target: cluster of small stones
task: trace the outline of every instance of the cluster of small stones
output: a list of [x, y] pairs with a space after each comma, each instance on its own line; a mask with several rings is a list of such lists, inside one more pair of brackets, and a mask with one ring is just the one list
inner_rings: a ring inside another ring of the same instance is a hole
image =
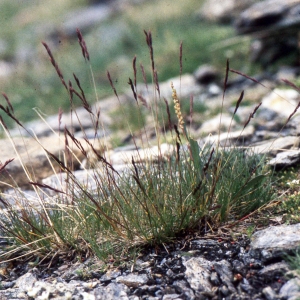
[[[5, 300], [24, 299], [75, 299], [125, 299], [135, 300], [142, 299], [162, 299], [166, 300], [177, 299], [242, 299], [295, 300], [300, 298], [300, 278], [283, 259], [285, 254], [295, 250], [300, 244], [300, 224], [288, 226], [284, 225], [271, 227], [257, 232], [250, 238], [240, 238], [233, 240], [229, 238], [209, 239], [195, 239], [187, 243], [183, 241], [159, 250], [150, 250], [138, 259], [128, 268], [124, 267], [112, 268], [105, 272], [101, 271], [101, 265], [91, 259], [73, 264], [61, 263], [59, 267], [53, 268], [30, 267], [26, 265], [12, 269], [7, 262], [0, 264], [1, 276], [1, 282], [0, 298]], [[19, 277], [20, 271], [23, 275]]]

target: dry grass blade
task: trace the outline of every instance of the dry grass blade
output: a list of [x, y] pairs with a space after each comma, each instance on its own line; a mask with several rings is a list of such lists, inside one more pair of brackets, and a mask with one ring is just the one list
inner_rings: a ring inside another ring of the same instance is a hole
[[70, 93], [74, 94], [80, 99], [83, 104], [83, 106], [89, 113], [93, 114], [93, 113], [90, 106], [84, 97], [77, 92], [72, 86], [69, 87]]
[[249, 117], [245, 124], [244, 125], [243, 129], [245, 129], [245, 128], [249, 123], [252, 118], [254, 118], [254, 116], [258, 109], [262, 104], [262, 102], [260, 102], [254, 109], [252, 113], [250, 113]]
[[80, 30], [77, 28], [76, 30], [78, 38], [78, 41], [80, 46], [82, 50], [82, 54], [85, 59], [89, 61], [90, 59], [89, 52], [88, 52], [86, 44], [84, 39], [82, 35]]
[[207, 162], [204, 166], [203, 171], [204, 175], [208, 174], [207, 173], [207, 171], [209, 167], [213, 154], [215, 150], [214, 148], [213, 148], [210, 153], [210, 154], [209, 158]]
[[110, 71], [107, 71], [107, 75], [110, 85], [112, 88], [114, 92], [114, 93], [118, 99], [118, 95], [115, 87], [114, 86], [113, 82], [111, 78], [111, 76], [109, 72]]
[[87, 154], [85, 150], [80, 142], [81, 141], [78, 141], [72, 133], [66, 128], [65, 129], [66, 134], [70, 137], [76, 146], [82, 153], [86, 158], [87, 156]]
[[247, 75], [241, 72], [231, 69], [230, 68], [230, 72], [235, 73], [244, 77], [262, 86], [266, 88], [266, 86], [254, 78]]
[[228, 76], [229, 72], [229, 59], [227, 59], [226, 64], [226, 69], [224, 81], [223, 90], [223, 101], [224, 101], [226, 89], [227, 89]]
[[113, 167], [113, 165], [108, 162], [94, 147], [91, 142], [87, 139], [84, 140], [88, 143], [91, 148], [93, 152], [102, 163], [103, 163], [110, 169], [118, 175], [120, 176], [119, 172]]
[[134, 56], [132, 64], [133, 64], [134, 78], [134, 84], [136, 90], [137, 79], [137, 75], [136, 62], [136, 56]]
[[1, 115], [0, 116], [0, 122], [2, 126], [3, 126], [6, 131], [8, 131], [8, 128]]
[[67, 91], [68, 89], [68, 88], [65, 81], [62, 73], [58, 65], [55, 60], [49, 47], [47, 44], [48, 43], [43, 42], [42, 43], [46, 50], [50, 59], [51, 63], [55, 69], [62, 83], [66, 89]]
[[[10, 107], [6, 107], [6, 108], [2, 105], [0, 105], [0, 109], [4, 111], [7, 115], [8, 116], [20, 126], [24, 129], [30, 134], [29, 132], [21, 123], [11, 112], [9, 108]], [[1, 123], [4, 125], [4, 122]], [[6, 125], [5, 127], [7, 128]]]
[[14, 158], [12, 159], [7, 160], [4, 164], [0, 164], [0, 172], [4, 171], [5, 167], [14, 160]]
[[168, 119], [168, 125], [169, 131], [172, 131], [172, 126], [171, 115], [168, 100], [167, 102], [166, 98], [163, 98], [166, 106], [166, 108]]
[[74, 74], [76, 73], [73, 73], [73, 76], [79, 89], [80, 89], [82, 97], [84, 98], [86, 102], [87, 102], [84, 91], [83, 90], [81, 86], [79, 78]]
[[43, 149], [47, 154], [48, 155], [57, 162], [61, 169], [62, 170], [70, 174], [72, 174], [72, 172], [58, 157], [46, 149], [44, 147]]
[[134, 98], [136, 101], [137, 103], [137, 95], [135, 89], [135, 87], [133, 83], [131, 78], [129, 78], [128, 84], [129, 84], [133, 93], [134, 97]]
[[29, 182], [29, 184], [39, 187], [48, 189], [58, 193], [66, 194], [66, 193], [60, 190], [54, 188], [46, 184], [42, 184], [35, 182]]
[[300, 100], [299, 102], [294, 110], [290, 115], [285, 123], [283, 127], [287, 126], [286, 125], [290, 120], [296, 113], [298, 110], [300, 106]]
[[140, 66], [142, 74], [143, 80], [143, 81], [145, 85], [147, 90], [148, 90], [147, 80], [145, 70], [143, 65], [141, 63]]
[[7, 93], [2, 92], [2, 94], [5, 99], [7, 103], [9, 108], [10, 108], [11, 112], [14, 113], [14, 111], [13, 106], [12, 106], [10, 101], [7, 95], [5, 94]]
[[233, 115], [235, 115], [239, 107], [241, 102], [243, 99], [244, 95], [244, 91], [242, 91], [238, 100], [236, 104], [236, 105]]
[[180, 69], [180, 78], [182, 75], [183, 65], [182, 61], [183, 55], [183, 43], [182, 41], [180, 42], [179, 53]]
[[160, 98], [160, 89], [159, 84], [158, 75], [156, 70], [154, 70], [153, 75], [155, 86], [159, 96]]
[[146, 32], [144, 29], [144, 32], [146, 36], [146, 42], [148, 46], [150, 54], [151, 65], [153, 74], [154, 76], [155, 68], [154, 57], [154, 53], [152, 43], [152, 35], [151, 31]]
[[300, 88], [293, 83], [286, 79], [282, 79], [283, 82], [293, 88], [297, 91], [300, 92]]
[[139, 95], [137, 96], [140, 101], [144, 107], [147, 107], [145, 108], [150, 109], [150, 107], [148, 105], [147, 100], [141, 95]]

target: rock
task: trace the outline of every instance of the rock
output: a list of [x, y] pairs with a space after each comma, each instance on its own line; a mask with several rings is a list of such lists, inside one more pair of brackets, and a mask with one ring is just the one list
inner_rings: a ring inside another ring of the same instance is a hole
[[[197, 84], [196, 80], [194, 76], [189, 74], [184, 74], [181, 76], [175, 77], [168, 80], [159, 84], [160, 90], [161, 99], [166, 98], [170, 103], [172, 100], [172, 94], [171, 83], [172, 81], [176, 90], [179, 100], [186, 98], [189, 99], [191, 95], [198, 95], [203, 91], [203, 87]], [[154, 101], [157, 96], [156, 92], [154, 93], [155, 87], [149, 84], [147, 89], [144, 84], [138, 84], [137, 88], [138, 94], [144, 97], [148, 101]], [[129, 95], [133, 95], [131, 91], [128, 91]]]
[[[97, 111], [100, 110], [100, 122], [99, 127], [101, 127], [97, 130], [98, 136], [100, 138], [107, 134], [107, 130], [113, 121], [109, 114], [113, 108], [119, 105], [118, 99], [115, 97], [108, 97], [91, 106], [94, 116], [91, 115], [85, 108], [81, 107], [77, 108], [72, 112], [63, 112], [59, 123], [58, 115], [52, 115], [45, 118], [45, 121], [38, 119], [24, 124], [24, 127], [28, 129], [29, 131], [34, 133], [38, 137], [43, 137], [51, 135], [55, 132], [63, 132], [65, 127], [71, 132], [78, 132], [77, 137], [80, 132], [83, 136], [83, 130], [91, 129], [95, 133], [94, 127], [95, 121], [95, 116], [97, 115]], [[28, 132], [21, 128], [17, 128], [10, 131], [12, 136], [29, 136]], [[127, 99], [126, 96], [119, 95], [121, 96], [119, 98], [121, 103], [125, 103]], [[103, 127], [104, 128], [106, 132], [103, 131]]]
[[[16, 183], [20, 186], [28, 184], [30, 180], [35, 181], [34, 176], [32, 179], [28, 178], [23, 169], [22, 164], [32, 173], [34, 171], [36, 177], [45, 176], [49, 176], [52, 172], [46, 155], [42, 148], [35, 140], [28, 138], [14, 138], [14, 147], [11, 141], [7, 139], [0, 140], [0, 155], [2, 163], [4, 163], [9, 159], [15, 159], [5, 167], [6, 172], [1, 172], [0, 176], [3, 182], [12, 184]], [[41, 143], [52, 153], [58, 156], [64, 149], [64, 147], [52, 137], [48, 139], [46, 138], [41, 140]], [[20, 158], [20, 160], [15, 152], [15, 148]], [[1, 186], [4, 187], [4, 183], [0, 183]], [[56, 165], [56, 170], [60, 169]]]
[[270, 278], [276, 275], [279, 276], [285, 275], [290, 269], [288, 264], [285, 262], [279, 262], [267, 266], [260, 270], [259, 273], [261, 275], [265, 277], [270, 277]]
[[76, 28], [80, 28], [82, 33], [87, 32], [88, 30], [105, 21], [113, 15], [117, 6], [105, 4], [107, 3], [102, 4], [96, 5], [80, 9], [69, 13], [65, 18], [64, 22], [60, 23], [62, 24], [60, 28], [56, 28], [60, 36], [67, 37], [77, 37]]
[[280, 152], [286, 149], [290, 149], [298, 145], [299, 145], [299, 137], [293, 136], [288, 136], [286, 137], [280, 137], [278, 138], [260, 142], [252, 144], [249, 148], [252, 152], [260, 154], [267, 153], [272, 154], [270, 155], [275, 155]]
[[250, 7], [241, 13], [235, 22], [235, 28], [239, 34], [244, 34], [253, 33], [256, 38], [251, 47], [251, 59], [252, 61], [261, 63], [262, 67], [266, 68], [275, 61], [292, 53], [295, 61], [297, 58], [297, 51], [298, 47], [297, 38], [299, 29], [300, 19], [299, 11], [300, 9], [300, 0], [288, 0], [284, 1], [278, 0], [265, 0], [254, 4]]
[[275, 158], [272, 159], [267, 163], [271, 166], [277, 168], [275, 169], [280, 169], [293, 166], [299, 163], [300, 161], [300, 150], [289, 150], [291, 151], [286, 151], [278, 153]]
[[212, 82], [216, 82], [219, 79], [220, 75], [220, 74], [216, 68], [210, 65], [200, 65], [193, 74], [196, 80], [199, 84], [208, 84]]
[[202, 126], [199, 128], [197, 132], [205, 135], [211, 134], [215, 134], [219, 132], [219, 129], [223, 132], [228, 130], [230, 126], [234, 128], [236, 124], [235, 120], [233, 119], [231, 115], [224, 113], [216, 116], [212, 118], [207, 121], [203, 122]]
[[130, 275], [117, 277], [116, 282], [121, 283], [129, 287], [131, 287], [135, 288], [143, 285], [147, 283], [149, 279], [148, 278], [146, 274], [138, 275], [132, 274], [128, 274]]
[[33, 287], [37, 280], [36, 276], [31, 273], [27, 273], [17, 279], [15, 285], [15, 287], [17, 287], [21, 290], [25, 290], [29, 289]]
[[268, 300], [276, 300], [277, 298], [276, 294], [273, 289], [269, 286], [265, 287], [262, 291], [262, 292], [266, 298]]
[[184, 262], [184, 264], [186, 268], [185, 275], [192, 289], [199, 292], [207, 292], [211, 293], [212, 291], [212, 286], [209, 280], [210, 278], [211, 272], [213, 265], [213, 263], [201, 257], [194, 257]]
[[232, 283], [233, 279], [232, 269], [231, 268], [231, 264], [228, 262], [224, 260], [219, 261], [221, 262], [215, 262], [214, 264], [214, 268], [215, 270], [218, 274], [222, 282], [226, 285], [228, 289], [231, 293], [235, 293], [237, 291]]
[[290, 280], [283, 285], [280, 290], [280, 294], [279, 294], [282, 299], [292, 300], [296, 300], [300, 298], [300, 280], [299, 278], [295, 278]]
[[[13, 64], [3, 60], [0, 60], [0, 77], [4, 77], [4, 78], [9, 76], [13, 73], [14, 69], [14, 65]], [[1, 40], [0, 42], [0, 52], [1, 50]]]
[[[300, 0], [287, 0], [283, 1], [279, 0], [266, 0], [255, 3], [247, 9], [243, 11], [237, 19], [235, 23], [236, 30], [240, 33], [245, 33], [261, 31], [266, 31], [266, 28], [271, 30], [273, 33], [281, 28], [291, 28], [292, 25], [296, 26], [300, 23], [299, 9], [298, 5], [300, 4]], [[268, 29], [268, 34], [270, 32]]]
[[138, 150], [120, 151], [114, 152], [116, 151], [111, 151], [107, 153], [105, 153], [105, 157], [107, 157], [111, 164], [116, 165], [131, 164], [132, 160], [132, 158], [134, 159], [135, 163], [142, 163], [150, 159], [150, 160], [155, 161], [160, 158], [164, 159], [164, 158], [169, 156], [173, 154], [174, 152], [174, 147], [173, 145], [164, 143], [160, 145], [160, 147], [156, 146], [150, 147], [152, 148], [147, 148]]
[[222, 6], [218, 0], [206, 0], [202, 6], [198, 14], [200, 18], [203, 18], [210, 21], [222, 23], [229, 23], [243, 11], [247, 8], [258, 0], [228, 0], [222, 1]]
[[[59, 172], [61, 168], [57, 162], [52, 157], [48, 157], [43, 147], [53, 155], [63, 160], [63, 155], [65, 152], [65, 148], [64, 137], [62, 140], [56, 136], [49, 136], [51, 137], [40, 138], [38, 143], [34, 138], [14, 138], [13, 141], [14, 145], [12, 145], [12, 141], [8, 139], [0, 139], [0, 155], [2, 164], [3, 164], [10, 159], [15, 159], [5, 167], [5, 171], [0, 172], [0, 187], [4, 187], [8, 184], [15, 186], [29, 186], [29, 181], [38, 181], [51, 175], [55, 172]], [[77, 157], [77, 161], [73, 156], [74, 169], [78, 169], [81, 161], [83, 160], [84, 156], [81, 150], [76, 147], [73, 143], [69, 141], [69, 146], [74, 155]], [[97, 145], [97, 141], [96, 140], [94, 146], [100, 154], [103, 149], [101, 143]], [[84, 140], [79, 140], [84, 149], [88, 152], [89, 147]], [[25, 167], [29, 175], [24, 172]]]
[[274, 111], [281, 115], [282, 115], [287, 118], [292, 114], [296, 107], [300, 99], [300, 96], [298, 92], [292, 89], [276, 89], [262, 99], [262, 103], [261, 108], [266, 108]]
[[253, 126], [249, 125], [243, 130], [236, 131], [230, 132], [224, 132], [219, 135], [210, 135], [203, 139], [198, 140], [199, 145], [203, 145], [207, 143], [210, 145], [215, 145], [219, 144], [221, 147], [226, 146], [237, 146], [240, 144], [242, 145], [248, 141], [252, 138], [255, 132], [255, 130]]
[[287, 252], [294, 250], [300, 246], [300, 224], [293, 225], [282, 225], [274, 227], [272, 226], [268, 228], [258, 231], [254, 233], [251, 239], [251, 251], [256, 252], [260, 251], [263, 249], [270, 252], [272, 255], [268, 259], [273, 258], [282, 255], [282, 253]]
[[120, 283], [111, 283], [104, 287], [100, 287], [94, 290], [95, 300], [100, 300], [104, 299], [111, 300], [120, 299], [125, 300], [129, 299], [127, 295], [128, 287]]

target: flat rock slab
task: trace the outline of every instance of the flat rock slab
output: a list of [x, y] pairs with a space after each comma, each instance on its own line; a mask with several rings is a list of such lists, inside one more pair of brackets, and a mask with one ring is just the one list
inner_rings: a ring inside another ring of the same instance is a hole
[[298, 146], [299, 144], [299, 137], [293, 136], [289, 136], [285, 137], [282, 137], [265, 141], [261, 142], [251, 145], [250, 149], [252, 149], [254, 153], [261, 154], [268, 153], [272, 155], [274, 155], [287, 149], [290, 149]]
[[254, 233], [251, 239], [251, 247], [254, 251], [263, 249], [270, 252], [277, 252], [290, 251], [294, 250], [300, 246], [300, 223], [298, 224], [290, 225], [272, 226], [263, 230], [257, 231], [259, 232]]
[[291, 150], [289, 151], [281, 152], [277, 154], [275, 158], [271, 159], [268, 164], [273, 167], [275, 167], [279, 169], [282, 168], [292, 166], [300, 162], [300, 150]]
[[[0, 165], [5, 164], [8, 160], [13, 159], [0, 174], [0, 188], [7, 188], [11, 186], [28, 186], [28, 181], [39, 181], [42, 179], [47, 177], [60, 170], [60, 166], [46, 154], [45, 149], [64, 162], [65, 146], [64, 139], [60, 139], [56, 136], [52, 136], [39, 139], [39, 142], [32, 138], [18, 137], [13, 139], [13, 143], [8, 139], [0, 139]], [[79, 169], [79, 161], [82, 161], [84, 157], [83, 153], [71, 142], [69, 142], [69, 146], [73, 153], [77, 158], [76, 160], [73, 155], [74, 168]], [[78, 139], [84, 149], [88, 149], [89, 147], [85, 141], [81, 139]], [[94, 142], [94, 148], [100, 151], [99, 145]], [[25, 173], [24, 168], [28, 171], [29, 177]]]

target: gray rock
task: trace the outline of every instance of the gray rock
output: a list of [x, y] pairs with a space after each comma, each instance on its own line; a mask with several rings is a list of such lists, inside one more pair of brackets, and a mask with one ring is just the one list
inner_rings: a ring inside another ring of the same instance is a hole
[[116, 278], [116, 282], [121, 283], [129, 287], [133, 287], [135, 288], [143, 285], [147, 283], [148, 281], [149, 280], [147, 275], [146, 274], [138, 275], [132, 274], [130, 274], [126, 276], [121, 276]]
[[17, 287], [21, 290], [25, 290], [29, 289], [33, 287], [37, 280], [36, 276], [34, 274], [30, 273], [27, 273], [17, 279], [15, 285], [15, 287]]
[[70, 37], [76, 37], [76, 28], [80, 28], [81, 32], [85, 32], [104, 21], [111, 17], [114, 12], [116, 7], [110, 5], [102, 4], [91, 6], [91, 7], [82, 8], [76, 11], [70, 12], [68, 16], [66, 16], [64, 21], [58, 31], [65, 36]]
[[274, 139], [269, 140], [256, 143], [252, 144], [250, 147], [251, 151], [259, 154], [268, 153], [272, 155], [275, 155], [281, 151], [285, 149], [290, 149], [294, 147], [299, 144], [299, 137], [292, 136], [288, 136], [286, 137], [281, 137]]
[[129, 299], [127, 295], [128, 288], [126, 285], [119, 283], [110, 283], [105, 287], [101, 287], [94, 289], [94, 292], [95, 300], [103, 300], [101, 299], [113, 300], [120, 299], [125, 300]]
[[283, 1], [279, 0], [265, 0], [254, 4], [249, 8], [242, 12], [235, 22], [235, 27], [238, 33], [242, 34], [255, 33], [258, 39], [252, 44], [251, 51], [251, 59], [262, 64], [265, 69], [273, 62], [292, 53], [296, 58], [297, 52], [297, 34], [300, 22], [300, 17], [299, 13], [300, 7], [300, 0], [287, 0]]
[[263, 96], [261, 108], [266, 108], [274, 111], [283, 116], [287, 119], [295, 109], [300, 99], [299, 93], [296, 91], [292, 89], [274, 89], [273, 91], [264, 97]]
[[208, 84], [212, 82], [214, 82], [219, 79], [220, 74], [216, 68], [210, 65], [200, 65], [193, 74], [196, 79], [198, 83], [203, 84]]
[[280, 262], [276, 263], [269, 265], [265, 267], [259, 271], [259, 274], [265, 276], [270, 276], [270, 277], [275, 273], [279, 275], [281, 275], [285, 274], [290, 270], [289, 265], [285, 262]]
[[287, 282], [281, 287], [280, 292], [279, 294], [282, 299], [292, 300], [296, 300], [300, 298], [300, 279], [298, 278], [293, 278]]
[[212, 286], [209, 280], [210, 280], [211, 272], [213, 265], [213, 263], [201, 257], [194, 257], [184, 262], [184, 264], [186, 268], [185, 275], [191, 287], [194, 291], [203, 292], [207, 292], [211, 293], [212, 291]]
[[262, 250], [266, 250], [272, 253], [272, 258], [277, 257], [282, 255], [282, 253], [294, 250], [300, 246], [300, 224], [295, 224], [293, 225], [288, 225], [272, 226], [263, 230], [258, 231], [254, 233], [251, 239], [251, 252], [259, 252]]
[[244, 10], [257, 1], [258, 0], [228, 0], [222, 1], [222, 6], [218, 0], [206, 0], [202, 6], [200, 11], [198, 13], [200, 17], [210, 21], [216, 22], [227, 23], [232, 21], [236, 17]]
[[295, 13], [298, 11], [299, 0], [287, 0], [283, 1], [279, 0], [265, 0], [254, 4], [250, 7], [242, 12], [237, 20], [236, 19], [235, 26], [239, 33], [245, 33], [261, 31], [265, 30], [266, 27], [270, 26], [272, 31], [276, 31], [280, 28], [289, 28], [293, 25], [299, 24], [300, 20], [300, 16]]
[[[33, 181], [35, 182], [53, 174], [54, 171], [59, 172], [61, 168], [59, 164], [50, 156], [48, 156], [44, 150], [44, 148], [58, 158], [62, 158], [62, 155], [65, 151], [64, 139], [60, 140], [57, 136], [53, 136], [49, 137], [41, 138], [38, 141], [32, 138], [13, 138], [13, 145], [10, 139], [0, 139], [0, 152], [1, 162], [4, 163], [10, 159], [15, 159], [5, 167], [6, 172], [1, 171], [0, 178], [0, 187], [5, 188], [7, 183], [13, 186], [29, 186], [28, 182]], [[78, 159], [77, 161], [74, 157], [74, 169], [78, 168], [79, 164], [78, 160], [83, 160], [84, 156], [83, 154], [74, 144], [70, 143], [70, 148], [73, 153]], [[84, 148], [88, 146], [84, 140], [83, 140], [80, 141]], [[24, 170], [25, 167], [26, 173]]]
[[235, 293], [236, 291], [236, 290], [233, 284], [232, 285], [233, 277], [231, 266], [229, 262], [224, 260], [219, 261], [221, 262], [215, 262], [214, 264], [214, 268], [215, 270], [218, 274], [222, 282], [226, 285], [228, 289], [231, 293]]
[[269, 286], [265, 287], [262, 291], [262, 292], [266, 298], [268, 300], [276, 300], [277, 298], [276, 294], [273, 289]]
[[286, 167], [290, 167], [300, 162], [300, 150], [289, 150], [291, 151], [286, 151], [278, 153], [275, 158], [272, 159], [267, 163], [271, 166], [276, 168], [277, 169], [285, 168]]
[[228, 133], [229, 132], [224, 132], [219, 135], [218, 134], [212, 135], [210, 135], [203, 139], [198, 140], [199, 144], [202, 145], [206, 143], [210, 144], [211, 145], [216, 145], [218, 144], [223, 147], [224, 146], [236, 146], [240, 143], [244, 144], [243, 143], [250, 140], [253, 136], [255, 132], [255, 130], [253, 126], [252, 125], [248, 125], [244, 130], [233, 131]]

